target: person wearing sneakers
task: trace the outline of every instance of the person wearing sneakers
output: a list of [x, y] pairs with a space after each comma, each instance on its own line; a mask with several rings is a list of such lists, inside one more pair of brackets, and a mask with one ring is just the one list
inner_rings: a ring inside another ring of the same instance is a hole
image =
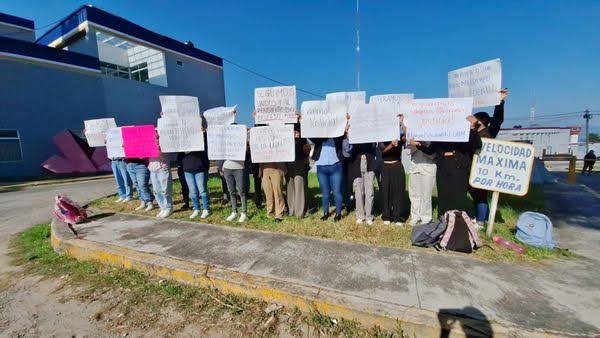
[[381, 184], [382, 206], [382, 218], [385, 224], [389, 224], [394, 221], [397, 226], [402, 226], [407, 217], [406, 212], [407, 203], [405, 195], [405, 172], [401, 161], [402, 145], [405, 138], [403, 134], [400, 140], [394, 140], [390, 142], [379, 143], [379, 147], [382, 152], [382, 156], [383, 164], [381, 170]]
[[152, 200], [152, 195], [149, 188], [150, 173], [147, 167], [147, 159], [135, 158], [127, 158], [125, 161], [127, 165], [127, 170], [132, 180], [135, 184], [138, 195], [138, 199], [140, 200], [140, 205], [135, 210], [137, 211], [142, 210], [149, 211], [153, 210], [154, 206]]
[[241, 204], [241, 213], [238, 222], [242, 223], [247, 220], [247, 198], [245, 186], [246, 175], [245, 166], [245, 161], [225, 160], [216, 165], [223, 168], [220, 171], [221, 176], [224, 178], [227, 184], [227, 188], [229, 193], [229, 198], [232, 208], [232, 213], [225, 219], [230, 222], [233, 221], [237, 218], [237, 195], [239, 195]]
[[347, 138], [343, 140], [343, 155], [347, 158], [348, 168], [348, 174], [354, 190], [356, 209], [356, 223], [361, 224], [366, 221], [367, 224], [373, 225], [373, 216], [372, 212], [374, 199], [374, 186], [376, 162], [375, 158], [376, 148], [376, 143], [350, 144]]
[[[206, 150], [204, 151], [187, 152], [182, 156], [182, 161], [185, 179], [188, 185], [190, 196], [193, 206], [194, 211], [189, 218], [192, 219], [199, 216], [203, 219], [207, 218], [210, 214], [210, 201], [208, 191], [208, 173], [210, 165]], [[200, 201], [201, 201], [203, 209], [200, 213]], [[205, 145], [207, 144], [206, 133], [204, 133], [205, 141]]]
[[150, 172], [150, 178], [152, 183], [154, 195], [160, 208], [160, 212], [156, 216], [160, 218], [165, 218], [171, 215], [173, 211], [172, 192], [173, 181], [170, 166], [169, 156], [161, 152], [159, 157], [149, 159], [148, 169]]
[[124, 158], [111, 158], [111, 166], [116, 183], [119, 197], [115, 202], [118, 203], [125, 203], [131, 201], [133, 198], [133, 183], [129, 174], [127, 171], [127, 166], [125, 162]]

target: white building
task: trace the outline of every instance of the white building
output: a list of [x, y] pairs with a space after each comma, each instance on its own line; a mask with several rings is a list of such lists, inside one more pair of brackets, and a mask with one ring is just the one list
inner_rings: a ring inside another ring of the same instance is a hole
[[526, 128], [513, 128], [501, 129], [496, 139], [521, 142], [526, 141], [535, 146], [535, 157], [541, 157], [544, 153], [549, 155], [556, 154], [569, 154], [578, 155], [578, 138], [581, 131], [581, 127], [530, 127]]

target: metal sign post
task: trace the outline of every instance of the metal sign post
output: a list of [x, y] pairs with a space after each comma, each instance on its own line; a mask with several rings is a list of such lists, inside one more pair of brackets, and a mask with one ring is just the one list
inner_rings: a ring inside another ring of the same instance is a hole
[[499, 198], [500, 193], [497, 191], [492, 192], [492, 197], [490, 203], [490, 207], [488, 221], [486, 232], [486, 234], [488, 237], [492, 235], [493, 228], [495, 220]]

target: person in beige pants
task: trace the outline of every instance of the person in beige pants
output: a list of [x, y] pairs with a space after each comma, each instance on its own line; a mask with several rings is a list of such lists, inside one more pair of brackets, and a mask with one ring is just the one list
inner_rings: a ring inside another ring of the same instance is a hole
[[266, 204], [267, 216], [269, 217], [274, 215], [276, 221], [282, 221], [285, 210], [285, 201], [283, 193], [283, 184], [286, 171], [286, 167], [285, 163], [262, 163], [260, 166], [260, 171], [261, 183], [266, 199]]
[[419, 223], [429, 223], [432, 219], [432, 194], [435, 183], [436, 175], [436, 166], [433, 155], [428, 155], [419, 150], [413, 145], [408, 147], [411, 157], [410, 164], [410, 168], [408, 172], [409, 178], [409, 186], [408, 188], [411, 207], [410, 214], [410, 224], [414, 226]]

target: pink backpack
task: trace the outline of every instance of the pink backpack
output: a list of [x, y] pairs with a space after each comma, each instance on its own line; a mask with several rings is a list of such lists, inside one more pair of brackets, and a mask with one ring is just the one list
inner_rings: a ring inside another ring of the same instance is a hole
[[85, 209], [75, 202], [65, 196], [56, 196], [55, 199], [54, 215], [59, 219], [64, 222], [68, 224], [76, 224], [86, 221], [88, 216]]
[[444, 213], [444, 218], [447, 223], [447, 227], [441, 239], [440, 246], [448, 250], [469, 253], [482, 246], [478, 233], [476, 221], [469, 218], [465, 211], [452, 210]]

